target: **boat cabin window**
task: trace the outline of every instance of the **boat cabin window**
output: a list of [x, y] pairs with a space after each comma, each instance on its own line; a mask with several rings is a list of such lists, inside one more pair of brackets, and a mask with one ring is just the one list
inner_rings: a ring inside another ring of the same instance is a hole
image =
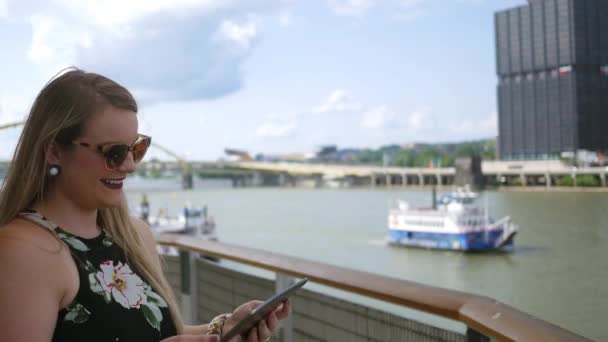
[[409, 225], [419, 226], [436, 227], [442, 227], [445, 225], [444, 224], [443, 220], [439, 221], [418, 220], [417, 220], [406, 220], [405, 223]]

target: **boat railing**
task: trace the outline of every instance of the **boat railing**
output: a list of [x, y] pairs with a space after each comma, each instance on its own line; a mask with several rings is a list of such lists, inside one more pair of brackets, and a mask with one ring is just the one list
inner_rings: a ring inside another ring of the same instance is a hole
[[495, 339], [502, 341], [588, 341], [588, 339], [548, 322], [541, 320], [515, 308], [485, 296], [431, 286], [409, 281], [340, 267], [257, 249], [172, 234], [157, 235], [157, 243], [164, 246], [172, 246], [180, 251], [180, 267], [183, 279], [191, 279], [187, 281], [182, 280], [182, 299], [185, 291], [189, 291], [196, 280], [188, 275], [193, 270], [194, 257], [201, 254], [215, 258], [224, 259], [268, 270], [277, 273], [277, 287], [291, 277], [306, 277], [312, 282], [421, 311], [464, 323], [467, 327], [466, 341], [488, 341]]
[[507, 226], [511, 221], [511, 217], [510, 216], [506, 216], [490, 224], [494, 227], [499, 227], [503, 225]]

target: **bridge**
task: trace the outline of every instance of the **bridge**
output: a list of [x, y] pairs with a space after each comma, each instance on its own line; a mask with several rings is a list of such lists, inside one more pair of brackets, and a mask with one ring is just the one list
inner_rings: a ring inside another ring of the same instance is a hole
[[[456, 168], [452, 167], [441, 168], [389, 167], [362, 165], [349, 165], [283, 162], [259, 162], [247, 161], [225, 162], [220, 161], [210, 162], [201, 162], [191, 161], [192, 172], [204, 178], [220, 177], [232, 179], [234, 186], [256, 186], [267, 185], [290, 186], [342, 186], [346, 187], [353, 186], [424, 186], [428, 185], [445, 186], [453, 186], [456, 176]], [[534, 161], [491, 161], [481, 162], [481, 172], [486, 184], [498, 186], [539, 186], [548, 188], [560, 184], [560, 180], [566, 177], [570, 179], [574, 186], [578, 186], [577, 181], [581, 176], [588, 176], [595, 180], [598, 185], [606, 186], [607, 167], [577, 167], [558, 160]], [[170, 161], [153, 161], [143, 163], [141, 167], [145, 169], [159, 169], [165, 171], [180, 171], [180, 164]]]
[[[364, 166], [324, 164], [250, 162], [235, 162], [232, 166], [245, 169], [281, 173], [292, 175], [321, 175], [326, 178], [345, 179], [365, 178], [370, 186], [382, 185], [390, 186], [395, 185], [452, 185], [457, 171], [454, 167], [438, 168]], [[606, 184], [607, 167], [577, 167], [558, 160], [526, 161], [493, 161], [482, 161], [481, 170], [487, 184], [523, 185], [542, 185], [550, 187], [556, 184], [561, 177], [571, 177], [576, 187], [577, 176], [585, 175], [595, 177], [604, 188]]]
[[[138, 169], [143, 175], [153, 175], [165, 172], [181, 173], [183, 189], [192, 188], [194, 175], [204, 178], [223, 178], [232, 180], [233, 186], [260, 186], [265, 185], [288, 186], [307, 186], [311, 187], [330, 186], [348, 187], [353, 186], [423, 186], [427, 185], [450, 186], [454, 184], [456, 176], [456, 167], [436, 168], [404, 167], [390, 167], [363, 165], [349, 165], [306, 163], [239, 161], [234, 162], [218, 161], [190, 161], [154, 141], [151, 146], [162, 151], [175, 160], [169, 161], [152, 160], [143, 162]], [[535, 160], [533, 161], [481, 161], [481, 171], [485, 184], [500, 186], [543, 186], [549, 188], [560, 183], [564, 178], [568, 178], [574, 187], [578, 186], [580, 176], [586, 176], [602, 187], [606, 187], [606, 167], [577, 167], [558, 160]], [[21, 126], [24, 122], [0, 125], [0, 130]], [[0, 162], [0, 177], [6, 172], [9, 162]]]

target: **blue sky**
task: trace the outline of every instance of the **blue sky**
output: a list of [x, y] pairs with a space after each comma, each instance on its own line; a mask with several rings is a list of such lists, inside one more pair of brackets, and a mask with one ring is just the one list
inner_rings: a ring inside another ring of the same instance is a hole
[[[375, 147], [395, 143], [459, 141], [496, 136], [495, 62], [493, 16], [494, 11], [525, 4], [524, 0], [136, 0], [83, 1], [79, 0], [0, 0], [0, 124], [20, 120], [25, 116], [34, 97], [47, 80], [63, 67], [73, 65], [104, 74], [122, 83], [133, 91], [140, 103], [140, 130], [153, 136], [155, 141], [188, 158], [199, 160], [213, 160], [221, 157], [225, 147], [241, 149], [254, 153], [308, 153], [325, 144], [336, 144], [340, 147]], [[19, 129], [0, 130], [0, 160], [9, 159], [19, 134]], [[150, 156], [171, 159], [159, 151], [151, 151]]]

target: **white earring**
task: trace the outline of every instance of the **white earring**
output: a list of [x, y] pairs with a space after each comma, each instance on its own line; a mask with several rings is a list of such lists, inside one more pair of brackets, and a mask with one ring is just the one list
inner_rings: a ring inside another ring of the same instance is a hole
[[49, 168], [48, 173], [51, 177], [53, 177], [59, 175], [60, 171], [60, 166], [58, 165], [53, 165]]

